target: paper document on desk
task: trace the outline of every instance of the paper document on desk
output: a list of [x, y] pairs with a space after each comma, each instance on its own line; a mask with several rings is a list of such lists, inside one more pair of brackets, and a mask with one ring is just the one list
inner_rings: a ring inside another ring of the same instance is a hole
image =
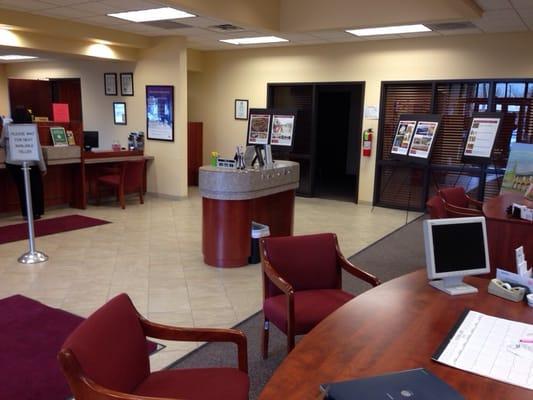
[[533, 390], [533, 325], [491, 316], [470, 310], [466, 310], [446, 339], [432, 357], [435, 361], [479, 375], [532, 390]]

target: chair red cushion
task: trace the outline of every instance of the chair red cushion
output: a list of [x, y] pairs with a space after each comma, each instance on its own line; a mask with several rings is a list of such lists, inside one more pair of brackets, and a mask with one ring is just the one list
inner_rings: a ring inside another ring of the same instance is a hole
[[79, 362], [86, 376], [104, 387], [127, 393], [131, 393], [150, 374], [148, 354], [145, 336], [136, 312], [129, 298], [124, 293], [112, 299], [81, 323], [66, 340], [62, 347], [71, 349]]
[[[295, 291], [321, 289], [330, 289], [337, 288], [340, 273], [336, 258], [336, 245], [335, 236], [330, 233], [321, 234], [268, 238], [264, 240], [264, 246], [267, 253], [267, 257], [271, 264], [281, 277], [291, 284]], [[280, 294], [280, 290], [269, 281], [267, 297]]]
[[219, 399], [244, 400], [248, 400], [249, 384], [248, 375], [236, 368], [208, 368], [204, 369], [184, 369], [164, 370], [152, 373], [144, 382], [137, 387], [133, 393], [137, 395], [159, 397], [193, 400]]
[[465, 208], [469, 208], [469, 203], [468, 198], [463, 187], [453, 187], [451, 188], [447, 188], [439, 190], [440, 196], [448, 203], [457, 206]]
[[432, 197], [426, 202], [426, 204], [431, 218], [434, 219], [447, 218], [448, 214], [445, 208], [443, 201], [441, 197], [437, 195], [436, 195]]
[[[304, 334], [308, 332], [327, 316], [344, 304], [355, 297], [355, 296], [342, 290], [336, 289], [328, 289], [324, 290], [310, 290], [295, 292], [294, 297], [295, 323], [295, 335]], [[284, 294], [265, 299], [263, 306], [263, 310], [266, 318], [279, 328], [282, 332], [287, 333], [287, 298]]]
[[113, 186], [119, 186], [120, 184], [120, 175], [105, 175], [97, 178], [98, 182]]

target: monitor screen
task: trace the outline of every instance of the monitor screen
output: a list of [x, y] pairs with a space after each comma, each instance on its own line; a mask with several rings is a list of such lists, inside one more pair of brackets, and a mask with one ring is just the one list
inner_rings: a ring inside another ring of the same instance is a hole
[[463, 218], [434, 219], [424, 221], [424, 237], [428, 279], [445, 279], [445, 284], [461, 285], [462, 276], [489, 273], [490, 268], [485, 220], [484, 216]]
[[84, 142], [84, 149], [89, 150], [93, 148], [98, 148], [99, 146], [99, 135], [98, 131], [85, 131], [83, 132]]

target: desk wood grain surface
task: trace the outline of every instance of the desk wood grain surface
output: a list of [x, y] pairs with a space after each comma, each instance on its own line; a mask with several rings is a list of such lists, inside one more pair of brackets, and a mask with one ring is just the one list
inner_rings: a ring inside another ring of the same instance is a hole
[[348, 303], [327, 318], [301, 340], [276, 371], [260, 395], [260, 400], [277, 399], [321, 399], [319, 385], [323, 383], [376, 375], [396, 371], [421, 367], [428, 369], [455, 388], [468, 400], [523, 400], [533, 398], [532, 391], [449, 367], [432, 361], [431, 357], [466, 308], [503, 318], [533, 323], [533, 310], [524, 303], [514, 303], [486, 293], [489, 280], [470, 277], [464, 280], [480, 289], [479, 293], [459, 296], [450, 296], [428, 286], [425, 268], [388, 282], [364, 293]]

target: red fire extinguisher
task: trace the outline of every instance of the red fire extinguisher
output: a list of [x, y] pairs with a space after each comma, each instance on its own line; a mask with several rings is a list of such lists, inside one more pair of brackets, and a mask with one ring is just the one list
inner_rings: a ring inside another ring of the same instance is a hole
[[373, 132], [371, 127], [363, 132], [363, 156], [369, 157], [371, 156], [372, 140]]

